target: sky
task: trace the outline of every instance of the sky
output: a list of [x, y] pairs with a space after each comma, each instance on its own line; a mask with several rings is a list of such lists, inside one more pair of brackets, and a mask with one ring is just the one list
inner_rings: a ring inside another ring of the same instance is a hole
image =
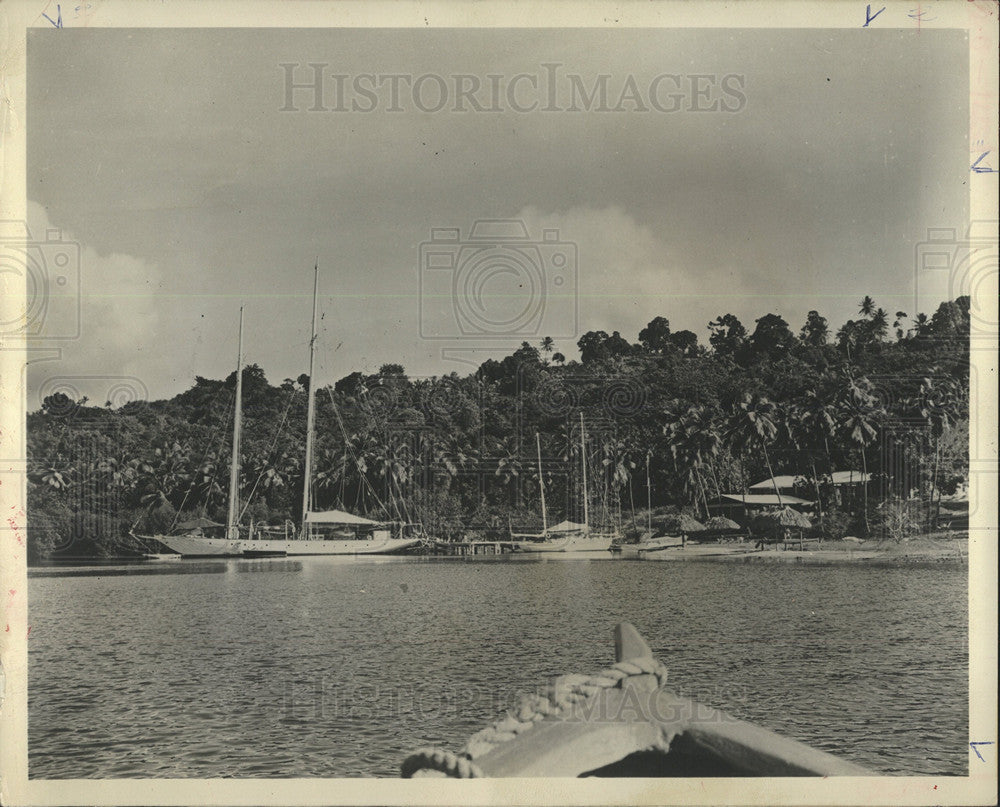
[[[29, 410], [56, 388], [89, 396], [92, 402], [168, 397], [189, 387], [196, 375], [223, 378], [236, 366], [238, 308], [246, 306], [245, 355], [276, 383], [307, 371], [313, 266], [318, 263], [321, 321], [316, 373], [320, 383], [399, 362], [412, 377], [469, 372], [482, 361], [548, 335], [568, 358], [577, 357], [576, 340], [587, 330], [619, 331], [630, 341], [656, 315], [708, 342], [707, 322], [730, 311], [747, 324], [776, 312], [797, 332], [810, 309], [818, 309], [834, 330], [853, 315], [865, 293], [888, 311], [932, 312], [961, 282], [915, 265], [930, 227], [963, 233], [968, 221], [968, 56], [964, 31], [820, 30], [470, 30], [34, 29], [28, 39], [28, 225], [41, 254], [71, 244], [69, 278], [42, 314], [29, 373]], [[513, 242], [471, 238], [476, 220], [514, 220]], [[311, 89], [286, 89], [313, 80], [312, 64], [325, 65], [319, 112]], [[606, 81], [607, 102], [585, 96]], [[444, 242], [431, 231], [459, 229]], [[480, 89], [460, 100], [456, 88]]]

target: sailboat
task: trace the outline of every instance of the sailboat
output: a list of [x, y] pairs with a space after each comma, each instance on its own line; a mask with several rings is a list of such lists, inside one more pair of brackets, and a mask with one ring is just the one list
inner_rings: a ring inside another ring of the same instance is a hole
[[581, 434], [582, 493], [584, 522], [580, 524], [566, 520], [549, 528], [547, 521], [544, 484], [542, 470], [540, 444], [540, 436], [536, 432], [536, 442], [543, 528], [541, 533], [511, 533], [511, 537], [519, 551], [527, 553], [570, 553], [577, 557], [585, 555], [606, 556], [611, 547], [615, 536], [611, 534], [599, 533], [592, 530], [589, 523], [589, 514], [586, 469], [586, 437], [582, 411], [580, 416]]
[[654, 552], [675, 547], [681, 548], [685, 542], [682, 535], [665, 535], [655, 536], [652, 524], [652, 510], [650, 464], [651, 453], [647, 451], [646, 460], [647, 514], [646, 521], [646, 530], [635, 543], [617, 543], [613, 548], [622, 558], [642, 558], [646, 552]]
[[152, 538], [185, 557], [252, 557], [318, 555], [367, 555], [399, 552], [421, 544], [423, 539], [412, 524], [376, 521], [339, 510], [315, 511], [311, 510], [311, 482], [315, 416], [314, 376], [318, 305], [318, 264], [314, 276], [312, 328], [310, 342], [309, 379], [301, 530], [290, 536], [286, 531], [250, 526], [247, 537], [241, 538], [239, 527], [239, 479], [242, 413], [243, 313], [241, 309], [228, 511], [224, 537], [212, 537], [209, 532], [220, 526], [204, 519], [180, 525], [170, 535], [138, 536]]
[[223, 526], [204, 518], [195, 519], [180, 523], [168, 535], [136, 536], [141, 539], [156, 541], [183, 557], [229, 557], [242, 555], [238, 526], [238, 494], [241, 424], [242, 418], [242, 379], [244, 311], [241, 306], [240, 315], [233, 426], [232, 451], [231, 455], [227, 520], [224, 533], [220, 536], [212, 536]]
[[318, 290], [318, 264], [314, 271], [312, 326], [310, 341], [309, 376], [304, 473], [301, 528], [298, 535], [272, 538], [267, 530], [250, 530], [249, 537], [239, 542], [240, 552], [245, 556], [360, 555], [392, 554], [420, 545], [423, 540], [415, 525], [401, 522], [379, 522], [340, 510], [312, 511], [311, 492], [312, 461], [315, 425], [315, 393], [314, 389], [315, 349], [317, 338]]

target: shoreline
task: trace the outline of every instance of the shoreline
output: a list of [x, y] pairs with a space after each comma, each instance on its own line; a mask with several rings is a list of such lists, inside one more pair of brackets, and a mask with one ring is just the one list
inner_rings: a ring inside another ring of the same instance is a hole
[[873, 542], [870, 548], [863, 545], [857, 546], [807, 549], [777, 548], [752, 549], [744, 546], [706, 545], [689, 544], [685, 548], [675, 547], [643, 555], [642, 560], [662, 562], [709, 562], [778, 563], [825, 566], [830, 565], [857, 565], [902, 567], [925, 566], [968, 566], [968, 537], [964, 537], [942, 540], [919, 538], [905, 543], [886, 545]]
[[[343, 560], [447, 562], [561, 562], [588, 560], [636, 562], [634, 561], [677, 563], [703, 562], [824, 566], [856, 565], [874, 567], [921, 567], [926, 568], [968, 566], [968, 540], [964, 537], [937, 541], [917, 540], [910, 543], [884, 545], [838, 547], [825, 549], [754, 549], [745, 545], [689, 544], [685, 547], [674, 547], [636, 557], [623, 557], [618, 553], [608, 552], [606, 557], [577, 557], [572, 553], [550, 553], [535, 555], [521, 553], [451, 557], [426, 555], [342, 556]], [[103, 569], [120, 566], [127, 568], [118, 574], [158, 571], [164, 568], [163, 564], [141, 558], [114, 558], [92, 559], [76, 558], [32, 564], [27, 567], [32, 576], [44, 576], [46, 572], [70, 568]], [[189, 559], [182, 564], [167, 564], [172, 569], [190, 571], [192, 566], [216, 563], [229, 560], [307, 561], [310, 555], [292, 558], [254, 559], [237, 558]]]

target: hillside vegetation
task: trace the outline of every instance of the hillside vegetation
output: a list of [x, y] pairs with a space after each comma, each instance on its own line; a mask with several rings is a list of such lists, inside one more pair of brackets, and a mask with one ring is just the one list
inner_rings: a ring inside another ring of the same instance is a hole
[[[316, 448], [313, 470], [314, 509], [340, 508], [375, 517], [419, 520], [436, 537], [455, 538], [468, 529], [506, 529], [507, 524], [539, 524], [538, 436], [550, 523], [566, 518], [581, 519], [580, 412], [586, 423], [591, 522], [629, 521], [651, 492], [652, 506], [703, 517], [720, 493], [738, 493], [773, 474], [799, 475], [804, 498], [819, 499], [829, 530], [865, 535], [881, 529], [894, 537], [914, 528], [905, 513], [915, 500], [929, 506], [968, 478], [969, 298], [942, 303], [932, 316], [889, 315], [866, 296], [857, 317], [831, 333], [825, 319], [813, 310], [796, 334], [780, 315], [767, 314], [748, 327], [728, 313], [709, 323], [707, 345], [691, 331], [672, 331], [666, 317], [655, 317], [631, 343], [617, 332], [588, 331], [579, 340], [580, 361], [567, 361], [550, 338], [522, 346], [502, 361], [488, 360], [473, 374], [410, 379], [400, 365], [385, 364], [372, 376], [355, 372], [317, 392]], [[132, 402], [116, 409], [52, 395], [28, 419], [29, 558], [36, 560], [56, 554], [108, 556], [136, 546], [128, 531], [155, 532], [194, 515], [225, 521], [235, 373], [225, 380], [202, 379], [170, 400]], [[271, 385], [257, 365], [244, 369], [244, 419], [240, 489], [244, 523], [300, 521], [308, 376]], [[842, 468], [868, 471], [876, 480], [848, 505], [836, 500], [827, 475]]]

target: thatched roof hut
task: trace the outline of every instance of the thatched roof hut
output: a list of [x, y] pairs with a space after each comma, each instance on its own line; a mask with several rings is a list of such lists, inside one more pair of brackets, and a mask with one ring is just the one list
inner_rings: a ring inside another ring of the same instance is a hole
[[705, 525], [708, 530], [722, 530], [739, 529], [740, 525], [734, 520], [721, 516], [713, 516], [706, 521]]
[[808, 528], [812, 526], [811, 522], [808, 517], [800, 512], [789, 507], [786, 507], [781, 510], [768, 513], [762, 514], [762, 518], [771, 518], [775, 520], [779, 526], [797, 528]]
[[668, 515], [658, 520], [660, 530], [669, 534], [675, 534], [696, 532], [706, 530], [706, 527], [692, 517], [686, 514]]
[[775, 538], [780, 538], [786, 535], [786, 530], [799, 530], [811, 528], [811, 523], [806, 516], [790, 507], [786, 507], [782, 510], [775, 510], [758, 514], [752, 518], [750, 525], [754, 535]]

